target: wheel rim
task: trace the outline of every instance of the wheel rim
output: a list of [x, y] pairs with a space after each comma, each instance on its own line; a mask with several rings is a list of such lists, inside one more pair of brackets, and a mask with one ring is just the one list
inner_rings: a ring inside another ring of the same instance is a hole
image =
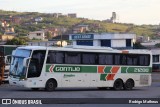
[[126, 84], [126, 86], [128, 89], [132, 89], [133, 88], [133, 84], [132, 81], [128, 81]]
[[52, 81], [51, 83], [50, 81], [48, 85], [49, 89], [52, 89], [54, 85], [53, 85]]
[[115, 84], [115, 89], [121, 89], [122, 88], [122, 84], [121, 81], [117, 81]]

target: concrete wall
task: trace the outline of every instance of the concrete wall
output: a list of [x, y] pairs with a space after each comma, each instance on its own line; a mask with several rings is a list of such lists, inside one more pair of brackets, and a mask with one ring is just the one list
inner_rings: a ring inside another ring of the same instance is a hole
[[111, 47], [126, 47], [126, 40], [121, 40], [115, 39], [117, 40], [111, 40]]

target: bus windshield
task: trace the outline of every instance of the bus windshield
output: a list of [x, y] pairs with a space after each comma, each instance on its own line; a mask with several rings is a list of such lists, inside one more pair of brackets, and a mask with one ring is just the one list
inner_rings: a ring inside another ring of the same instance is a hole
[[12, 59], [10, 69], [10, 75], [14, 76], [15, 78], [15, 76], [18, 77], [25, 77], [26, 73], [26, 68], [22, 66], [24, 58], [26, 58], [30, 56], [31, 52], [31, 50], [18, 49], [16, 50], [14, 55], [12, 55]]

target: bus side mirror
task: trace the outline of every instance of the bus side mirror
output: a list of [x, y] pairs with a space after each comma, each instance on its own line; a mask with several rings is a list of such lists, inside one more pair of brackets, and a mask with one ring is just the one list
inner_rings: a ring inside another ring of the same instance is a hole
[[16, 50], [13, 50], [12, 52], [12, 56], [14, 56], [16, 52]]
[[23, 62], [23, 66], [26, 67], [28, 67], [28, 63], [30, 58], [24, 58]]
[[5, 62], [5, 64], [10, 65], [11, 63], [11, 55], [6, 55], [4, 60]]

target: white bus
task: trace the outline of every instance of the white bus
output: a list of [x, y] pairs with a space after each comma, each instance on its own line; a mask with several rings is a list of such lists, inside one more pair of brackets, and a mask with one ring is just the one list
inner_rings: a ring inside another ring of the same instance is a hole
[[112, 87], [116, 90], [127, 89], [125, 90], [130, 90], [134, 87], [147, 86], [151, 86], [151, 77], [152, 61], [151, 52], [147, 50], [117, 50], [110, 48], [97, 47], [87, 46], [80, 46], [56, 47], [52, 47], [30, 46], [24, 47], [18, 47], [12, 54], [12, 58], [10, 70], [9, 83], [12, 85], [22, 86], [36, 90], [43, 88], [48, 91], [52, 91], [56, 88], [61, 87], [94, 87], [103, 88]]

